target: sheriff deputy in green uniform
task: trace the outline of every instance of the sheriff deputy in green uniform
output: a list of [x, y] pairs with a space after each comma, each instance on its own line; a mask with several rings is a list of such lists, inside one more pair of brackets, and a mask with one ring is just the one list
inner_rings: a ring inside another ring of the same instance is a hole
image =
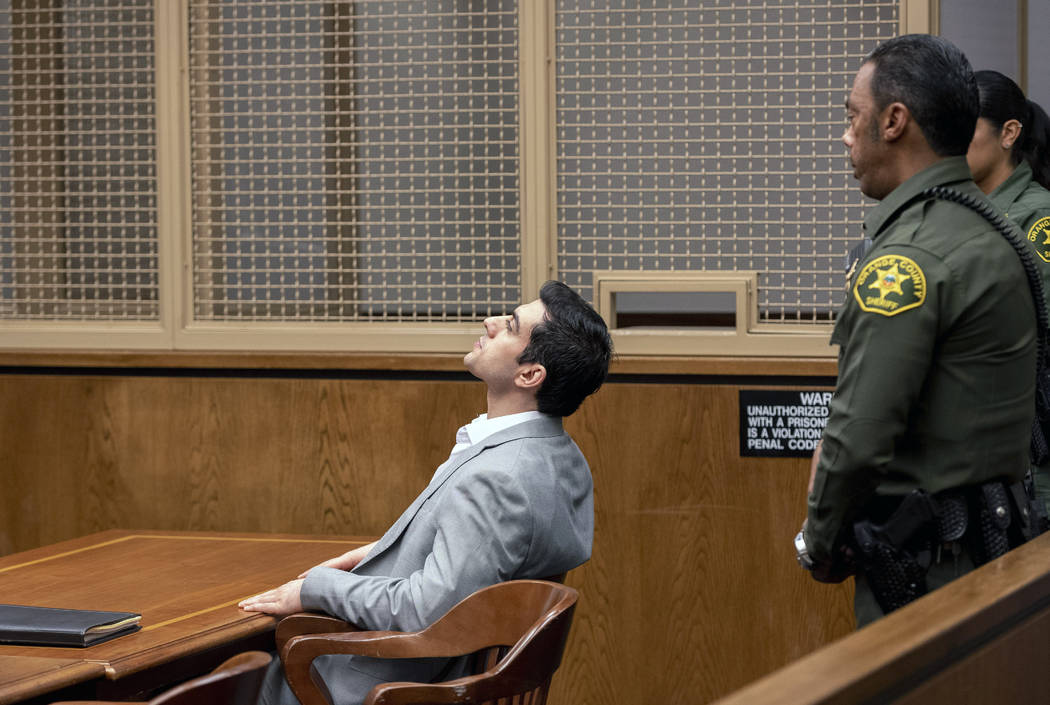
[[[996, 71], [978, 71], [976, 75], [980, 96], [980, 110], [975, 133], [967, 154], [967, 159], [977, 185], [999, 209], [1023, 231], [1032, 247], [1042, 275], [1045, 296], [1050, 307], [1050, 190], [1050, 120], [1039, 105], [1026, 99], [1022, 91], [1011, 79]], [[1050, 463], [1043, 463], [1034, 473], [1037, 495], [1050, 516]]]
[[[1025, 232], [1042, 264], [1044, 284], [1050, 285], [1050, 190], [1050, 119], [1039, 105], [1026, 99], [1022, 91], [1011, 79], [996, 71], [975, 72], [980, 96], [979, 116], [975, 133], [967, 153], [967, 160], [977, 185], [1002, 212]], [[1049, 296], [1050, 290], [1043, 288]]]
[[[962, 497], [963, 506], [985, 487], [1015, 487], [1026, 473], [1033, 415], [1036, 344], [1034, 306], [1018, 254], [985, 219], [965, 206], [923, 194], [929, 187], [946, 186], [982, 201], [965, 159], [978, 115], [978, 89], [967, 59], [951, 42], [928, 35], [905, 35], [882, 43], [865, 58], [854, 80], [847, 104], [848, 127], [843, 137], [862, 193], [882, 202], [866, 216], [864, 228], [874, 244], [855, 266], [831, 340], [840, 346], [837, 385], [822, 442], [815, 456], [806, 522], [795, 543], [800, 563], [819, 580], [840, 580], [855, 570], [858, 627], [887, 612], [879, 586], [902, 584], [933, 590], [972, 569], [977, 561], [966, 537], [950, 541], [939, 538], [927, 503], [920, 502], [912, 512], [912, 499]], [[887, 540], [905, 544], [915, 555], [895, 573], [884, 575], [868, 568], [867, 556], [878, 557]], [[880, 539], [861, 561], [861, 526]]]

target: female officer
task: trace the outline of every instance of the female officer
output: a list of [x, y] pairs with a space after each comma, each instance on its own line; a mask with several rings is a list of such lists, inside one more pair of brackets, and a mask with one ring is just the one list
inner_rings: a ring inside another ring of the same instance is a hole
[[967, 159], [976, 184], [1002, 212], [1023, 230], [1041, 258], [1045, 282], [1050, 283], [1050, 188], [1050, 119], [1039, 105], [1027, 100], [1021, 90], [1011, 79], [996, 71], [977, 71], [976, 75], [980, 96], [980, 112], [975, 134], [968, 151]]
[[[1040, 267], [1047, 304], [1050, 308], [1050, 190], [1050, 120], [1039, 105], [1026, 99], [1022, 91], [1011, 79], [995, 71], [978, 71], [976, 75], [980, 97], [979, 117], [974, 136], [967, 153], [967, 159], [976, 184], [1003, 213], [1024, 231], [1037, 256], [1036, 262]], [[1043, 502], [1050, 515], [1050, 461], [1034, 468], [1036, 497]]]

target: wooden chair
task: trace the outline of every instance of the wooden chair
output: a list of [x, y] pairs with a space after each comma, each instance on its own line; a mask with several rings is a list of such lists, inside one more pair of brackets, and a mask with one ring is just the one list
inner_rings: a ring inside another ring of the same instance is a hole
[[322, 654], [347, 654], [383, 658], [454, 657], [476, 655], [479, 665], [477, 674], [439, 683], [394, 682], [375, 686], [364, 705], [407, 705], [428, 703], [486, 703], [544, 705], [552, 676], [560, 664], [578, 595], [573, 588], [545, 581], [519, 580], [492, 585], [468, 596], [432, 625], [418, 632], [361, 631], [339, 620], [314, 614], [292, 615], [277, 625], [277, 640], [287, 679], [302, 705], [330, 705], [310, 670], [313, 659]]
[[185, 682], [146, 702], [110, 701], [67, 701], [51, 705], [255, 705], [266, 669], [273, 658], [272, 654], [259, 651], [248, 651], [230, 658], [209, 674]]

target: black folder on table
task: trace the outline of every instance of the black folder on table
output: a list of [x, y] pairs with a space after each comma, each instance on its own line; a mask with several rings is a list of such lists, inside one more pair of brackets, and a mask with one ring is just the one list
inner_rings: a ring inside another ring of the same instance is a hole
[[66, 647], [85, 647], [138, 631], [141, 615], [129, 612], [97, 611], [0, 604], [0, 643]]

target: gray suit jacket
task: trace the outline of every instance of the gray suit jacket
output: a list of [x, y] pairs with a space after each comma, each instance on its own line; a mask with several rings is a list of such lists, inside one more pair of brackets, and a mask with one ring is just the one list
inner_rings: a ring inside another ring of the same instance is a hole
[[[546, 577], [566, 572], [590, 558], [593, 534], [592, 479], [583, 455], [562, 427], [561, 418], [543, 417], [502, 430], [450, 458], [436, 470], [431, 482], [377, 543], [366, 559], [350, 572], [318, 567], [308, 572], [301, 594], [303, 608], [336, 616], [368, 630], [415, 631], [431, 623], [466, 596], [483, 587], [510, 579]], [[391, 661], [331, 656], [314, 660], [335, 703], [359, 703], [376, 683], [394, 680], [429, 681], [449, 664], [440, 660]], [[288, 702], [287, 698], [270, 696], [270, 702]]]

